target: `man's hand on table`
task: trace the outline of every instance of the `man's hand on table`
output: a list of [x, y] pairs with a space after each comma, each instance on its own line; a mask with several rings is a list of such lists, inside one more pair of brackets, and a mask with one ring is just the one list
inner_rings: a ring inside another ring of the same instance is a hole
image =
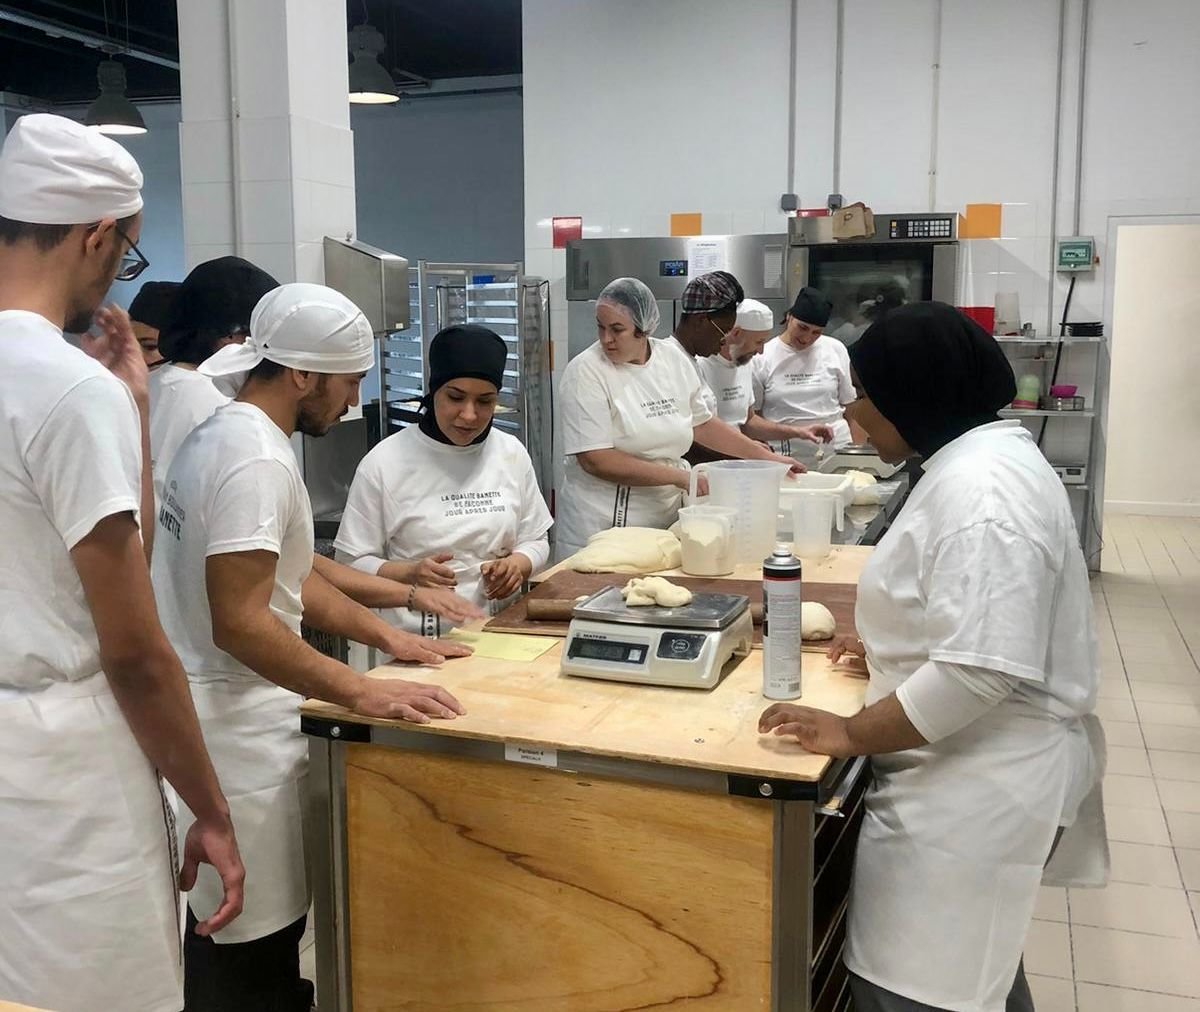
[[869, 674], [865, 659], [865, 648], [861, 640], [855, 636], [839, 635], [833, 639], [827, 654], [831, 662], [849, 669], [858, 674], [865, 675]]
[[466, 712], [454, 696], [441, 686], [394, 679], [364, 678], [362, 690], [353, 708], [356, 713], [363, 716], [401, 720], [421, 724], [429, 723], [431, 718], [451, 719]]
[[486, 614], [475, 605], [450, 589], [418, 585], [413, 596], [413, 610], [437, 615], [456, 625], [484, 618]]
[[773, 733], [778, 736], [794, 736], [807, 751], [836, 758], [842, 758], [857, 754], [852, 747], [846, 718], [825, 711], [788, 703], [776, 703], [767, 708], [759, 718], [758, 731], [763, 734]]
[[469, 656], [473, 653], [472, 649], [464, 644], [443, 640], [423, 637], [389, 627], [378, 646], [397, 661], [418, 663], [429, 665], [439, 665], [447, 658], [457, 658]]

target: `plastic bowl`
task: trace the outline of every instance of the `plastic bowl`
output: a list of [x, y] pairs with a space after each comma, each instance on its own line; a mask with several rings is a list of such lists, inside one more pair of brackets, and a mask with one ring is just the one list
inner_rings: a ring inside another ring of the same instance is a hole
[[1055, 385], [1050, 388], [1049, 392], [1050, 396], [1058, 398], [1067, 398], [1075, 396], [1078, 389], [1076, 385]]

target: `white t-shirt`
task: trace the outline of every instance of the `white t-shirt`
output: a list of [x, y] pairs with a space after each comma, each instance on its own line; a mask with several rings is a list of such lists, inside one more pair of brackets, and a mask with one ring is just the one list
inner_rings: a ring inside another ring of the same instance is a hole
[[269, 609], [290, 629], [299, 635], [302, 615], [301, 588], [311, 569], [314, 544], [311, 504], [289, 440], [273, 421], [256, 406], [234, 401], [220, 408], [185, 439], [168, 472], [153, 554], [152, 573], [162, 626], [193, 682], [256, 680], [259, 676], [213, 644], [210, 609], [206, 589], [206, 560], [211, 555], [265, 550], [279, 557]]
[[687, 361], [701, 383], [701, 394], [706, 408], [711, 416], [718, 417], [718, 405], [716, 397], [713, 391], [707, 383], [701, 365], [702, 359], [689, 352], [673, 334], [666, 339], [666, 343], [670, 345], [680, 353]]
[[157, 511], [161, 507], [166, 476], [176, 452], [193, 429], [208, 418], [219, 407], [230, 399], [217, 390], [211, 379], [198, 371], [167, 363], [151, 371], [149, 381], [149, 421], [152, 473]]
[[[414, 425], [383, 439], [363, 458], [353, 479], [335, 545], [341, 560], [374, 575], [385, 561], [415, 561], [441, 552], [455, 555], [448, 565], [458, 573], [456, 593], [494, 614], [508, 602], [487, 600], [480, 572], [481, 563], [519, 552], [530, 558], [537, 572], [549, 558], [547, 535], [553, 521], [538, 486], [533, 466], [525, 447], [512, 434], [493, 428], [482, 443], [461, 448], [433, 440]], [[387, 608], [380, 615], [396, 627], [436, 637], [452, 627], [436, 615]]]
[[676, 520], [682, 492], [673, 485], [642, 487], [622, 486], [587, 474], [575, 459], [577, 454], [591, 450], [614, 448], [637, 458], [687, 470], [683, 457], [693, 443], [693, 429], [713, 417], [704, 401], [702, 385], [693, 366], [674, 343], [651, 338], [649, 361], [641, 365], [611, 363], [598, 342], [569, 362], [559, 388], [561, 439], [566, 458], [563, 488], [556, 520], [556, 540], [559, 557], [578, 551], [591, 535], [613, 527], [636, 526], [667, 528]]
[[733, 427], [740, 427], [746, 423], [753, 403], [752, 367], [751, 363], [739, 365], [719, 354], [704, 358], [695, 359], [701, 378], [713, 395], [718, 416]]
[[[769, 341], [761, 354], [755, 357], [751, 365], [755, 408], [767, 420], [790, 425], [826, 424], [834, 429], [836, 447], [850, 443], [850, 429], [844, 418], [843, 406], [854, 401], [856, 396], [850, 376], [850, 360], [846, 345], [823, 334], [807, 349], [795, 350], [778, 336]], [[801, 441], [791, 441], [791, 448], [795, 449]]]
[[0, 312], [0, 523], [5, 533], [4, 560], [0, 568], [0, 689], [39, 690], [56, 683], [80, 681], [101, 671], [98, 637], [70, 551], [106, 516], [128, 512], [137, 517], [141, 493], [141, 443], [139, 414], [128, 388], [97, 362], [66, 342], [61, 331], [42, 316], [22, 310]]

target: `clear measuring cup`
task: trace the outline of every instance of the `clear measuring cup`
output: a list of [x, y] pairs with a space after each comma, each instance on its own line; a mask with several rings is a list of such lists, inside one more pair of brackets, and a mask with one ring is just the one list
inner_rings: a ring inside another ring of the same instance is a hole
[[768, 461], [731, 460], [699, 464], [691, 470], [690, 499], [695, 501], [698, 477], [702, 474], [707, 477], [710, 491], [709, 504], [730, 508], [736, 512], [734, 530], [735, 556], [737, 562], [758, 563], [771, 554], [776, 543], [779, 482], [788, 469], [787, 465]]
[[794, 554], [803, 559], [822, 559], [830, 553], [832, 541], [831, 532], [835, 516], [835, 498], [831, 495], [809, 493], [796, 497], [792, 505], [794, 544]]
[[735, 561], [734, 529], [737, 516], [735, 509], [720, 506], [700, 505], [680, 508], [679, 515], [682, 568], [685, 573], [696, 576], [721, 576], [733, 572]]

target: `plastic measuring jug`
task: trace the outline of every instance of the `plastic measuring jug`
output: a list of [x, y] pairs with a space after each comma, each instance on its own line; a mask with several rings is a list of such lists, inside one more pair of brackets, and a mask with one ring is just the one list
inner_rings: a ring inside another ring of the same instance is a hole
[[736, 512], [734, 528], [735, 558], [737, 562], [759, 563], [774, 550], [776, 539], [780, 479], [788, 469], [787, 465], [766, 461], [731, 460], [699, 464], [691, 470], [690, 499], [695, 502], [699, 475], [707, 477], [710, 493], [708, 504], [730, 508]]
[[720, 506], [700, 505], [680, 508], [679, 514], [682, 569], [686, 574], [698, 576], [719, 576], [731, 573], [735, 565], [735, 552], [734, 529], [737, 515], [734, 509]]
[[800, 558], [821, 559], [828, 555], [831, 549], [831, 533], [835, 512], [835, 500], [832, 495], [809, 494], [796, 497], [792, 505], [793, 519], [794, 553]]

